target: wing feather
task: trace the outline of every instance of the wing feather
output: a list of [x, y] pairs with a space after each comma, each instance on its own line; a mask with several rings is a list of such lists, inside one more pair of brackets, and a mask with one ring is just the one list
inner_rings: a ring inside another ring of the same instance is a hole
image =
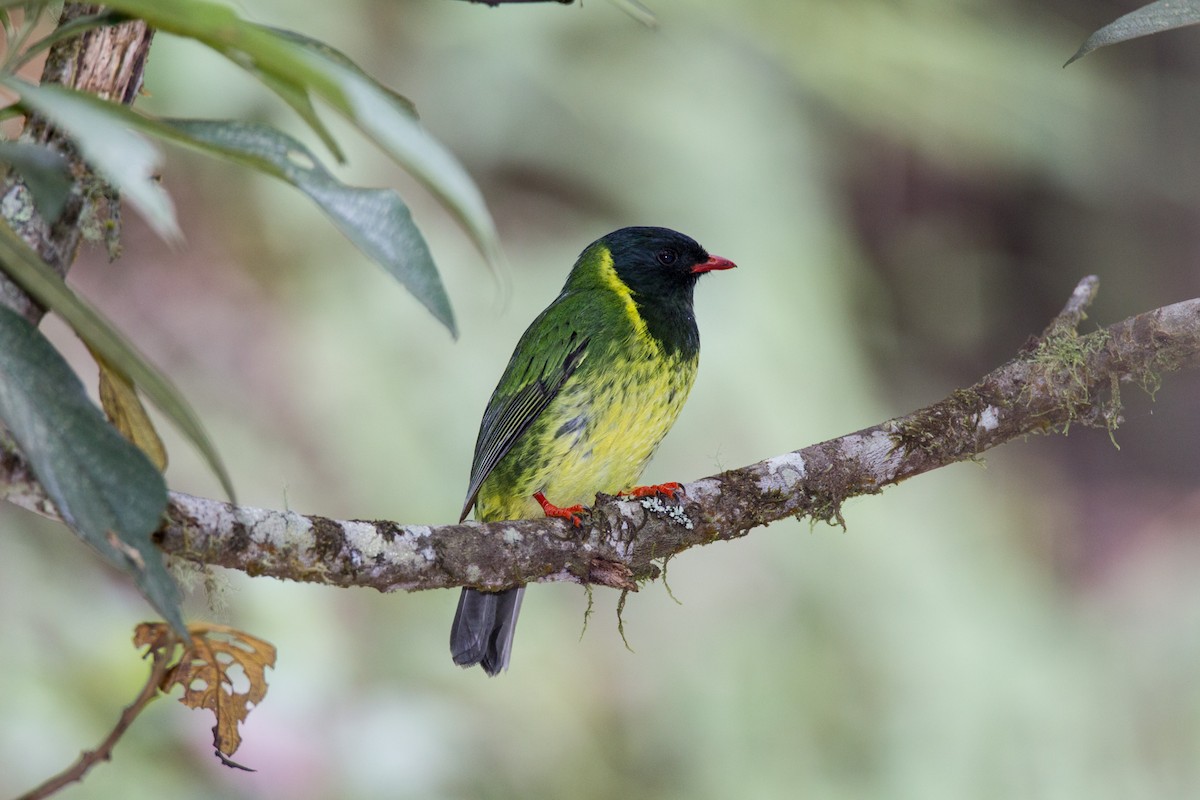
[[[545, 313], [530, 328], [522, 338], [484, 413], [476, 446], [467, 497], [459, 520], [464, 520], [474, 504], [481, 486], [492, 470], [551, 403], [583, 359], [590, 339], [581, 339], [572, 326], [557, 327], [548, 323], [549, 317]], [[523, 376], [521, 367], [522, 355], [530, 349], [548, 352], [540, 368], [534, 370], [532, 360], [526, 362]]]

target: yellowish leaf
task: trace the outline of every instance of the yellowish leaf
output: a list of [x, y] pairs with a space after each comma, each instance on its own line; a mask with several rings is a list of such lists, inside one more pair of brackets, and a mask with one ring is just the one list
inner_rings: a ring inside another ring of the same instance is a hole
[[165, 471], [167, 464], [167, 452], [133, 386], [126, 376], [114, 368], [89, 346], [90, 351], [99, 368], [99, 393], [102, 407], [109, 420], [122, 435], [145, 453], [159, 471]]

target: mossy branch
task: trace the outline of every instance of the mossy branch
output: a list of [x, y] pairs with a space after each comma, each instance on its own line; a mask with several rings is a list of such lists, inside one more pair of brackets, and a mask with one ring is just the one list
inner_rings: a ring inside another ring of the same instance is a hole
[[[1083, 336], [1075, 328], [1098, 288], [1095, 278], [1086, 278], [1059, 317], [1012, 360], [975, 383], [924, 409], [847, 435], [686, 484], [680, 502], [656, 498], [633, 500], [601, 497], [580, 529], [555, 519], [425, 526], [383, 521], [343, 521], [292, 512], [233, 506], [214, 500], [173, 493], [158, 540], [164, 551], [180, 559], [280, 578], [342, 586], [368, 586], [384, 591], [470, 586], [494, 590], [526, 582], [571, 581], [634, 590], [640, 581], [657, 577], [661, 560], [698, 545], [741, 537], [754, 528], [791, 516], [840, 524], [842, 502], [949, 464], [974, 458], [992, 447], [1029, 434], [1060, 432], [1075, 424], [1112, 430], [1121, 420], [1116, 388], [1122, 381], [1155, 388], [1161, 374], [1200, 365], [1200, 298], [1144, 313]], [[0, 449], [0, 497], [48, 516], [55, 512], [18, 454], [10, 448]]]

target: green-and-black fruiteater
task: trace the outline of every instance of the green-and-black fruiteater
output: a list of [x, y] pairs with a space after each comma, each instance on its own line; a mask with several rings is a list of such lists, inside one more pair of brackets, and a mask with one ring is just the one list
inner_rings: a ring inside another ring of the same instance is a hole
[[[629, 227], [612, 232], [587, 247], [577, 260], [561, 293], [531, 324], [518, 343], [484, 413], [478, 437], [462, 520], [474, 506], [480, 521], [532, 518], [544, 514], [573, 517], [599, 493], [615, 494], [632, 486], [675, 420], [692, 385], [698, 364], [699, 337], [693, 309], [693, 290], [700, 274], [735, 267], [731, 261], [709, 254], [692, 238], [663, 227]], [[524, 586], [497, 592], [463, 588], [451, 630], [450, 645], [454, 663], [464, 666], [479, 664], [491, 676], [507, 668]], [[669, 493], [676, 483], [647, 489]]]

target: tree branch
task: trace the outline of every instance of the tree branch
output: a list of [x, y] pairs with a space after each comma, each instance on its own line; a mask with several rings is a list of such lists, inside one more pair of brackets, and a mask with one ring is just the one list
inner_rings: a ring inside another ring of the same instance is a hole
[[[58, 274], [65, 277], [73, 262], [85, 233], [102, 231], [109, 243], [115, 243], [120, 230], [117, 199], [90, 171], [67, 138], [41, 118], [28, 119], [23, 138], [55, 148], [67, 157], [75, 184], [58, 219], [49, 223], [38, 214], [24, 181], [15, 169], [9, 169], [0, 188], [0, 207], [7, 222]], [[141, 19], [93, 29], [51, 46], [41, 75], [42, 84], [57, 84], [89, 93], [130, 106], [141, 91], [144, 68], [154, 32]], [[0, 270], [0, 301], [37, 325], [45, 311]], [[82, 3], [65, 3], [59, 22], [60, 27], [75, 19], [100, 13], [102, 6]]]
[[[694, 546], [742, 537], [754, 528], [791, 516], [841, 524], [841, 503], [948, 464], [974, 458], [992, 447], [1028, 434], [1060, 432], [1074, 424], [1114, 429], [1120, 421], [1119, 383], [1129, 381], [1153, 393], [1163, 373], [1200, 365], [1200, 298], [1141, 314], [1083, 336], [1074, 329], [1097, 290], [1096, 278], [1082, 280], [1066, 307], [1041, 336], [1030, 341], [1015, 359], [934, 405], [854, 433], [686, 484], [679, 502], [653, 497], [636, 500], [601, 497], [580, 529], [555, 519], [434, 526], [405, 525], [388, 521], [343, 521], [291, 512], [232, 506], [219, 501], [172, 492], [164, 527], [155, 535], [164, 551], [176, 557], [274, 577], [339, 586], [368, 586], [384, 591], [470, 586], [496, 590], [526, 582], [570, 581], [630, 589], [660, 573], [657, 563]], [[10, 447], [0, 449], [0, 497], [39, 513], [53, 515], [53, 509], [18, 453]]]

